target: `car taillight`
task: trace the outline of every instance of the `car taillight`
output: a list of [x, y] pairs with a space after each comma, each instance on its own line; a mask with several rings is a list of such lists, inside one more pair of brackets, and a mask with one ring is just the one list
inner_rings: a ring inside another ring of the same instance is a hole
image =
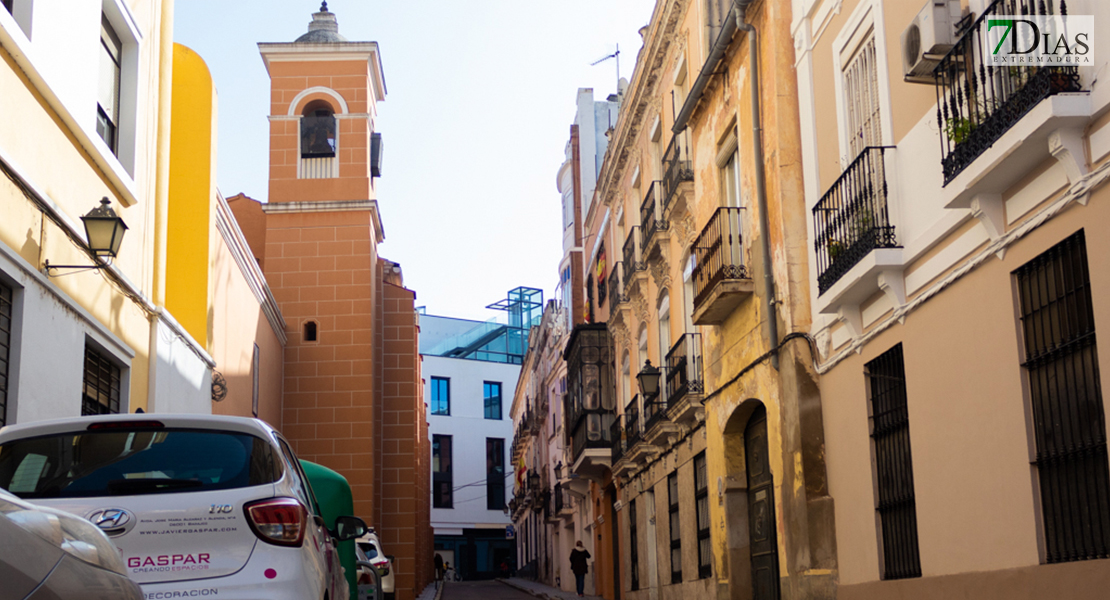
[[300, 546], [303, 541], [308, 519], [305, 507], [298, 501], [292, 498], [276, 498], [248, 504], [244, 507], [250, 527], [262, 541], [279, 546]]
[[388, 560], [381, 561], [372, 561], [381, 576], [385, 576], [389, 574], [389, 569], [390, 565]]

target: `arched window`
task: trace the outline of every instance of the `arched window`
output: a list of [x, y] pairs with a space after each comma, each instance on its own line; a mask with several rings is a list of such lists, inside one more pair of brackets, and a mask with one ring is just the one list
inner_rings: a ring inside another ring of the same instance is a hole
[[324, 100], [313, 100], [306, 105], [302, 113], [300, 133], [301, 137], [301, 158], [322, 158], [335, 156], [337, 143], [336, 136], [337, 127], [334, 109]]

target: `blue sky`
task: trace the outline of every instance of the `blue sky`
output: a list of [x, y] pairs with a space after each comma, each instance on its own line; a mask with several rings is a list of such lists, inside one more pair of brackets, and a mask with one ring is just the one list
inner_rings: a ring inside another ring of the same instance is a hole
[[[641, 42], [638, 30], [650, 21], [653, 0], [433, 0], [425, 2], [330, 0], [328, 9], [337, 15], [341, 34], [353, 41], [379, 42], [389, 96], [380, 105], [377, 126], [385, 144], [383, 176], [378, 183], [378, 199], [387, 235], [380, 254], [402, 264], [406, 285], [417, 292], [417, 306], [427, 306], [428, 313], [485, 320], [496, 314], [484, 308], [518, 286], [540, 287], [549, 299], [557, 281], [557, 267], [561, 254], [561, 217], [555, 178], [563, 159], [578, 87], [593, 87], [598, 101], [616, 90], [615, 63], [589, 64], [621, 47], [621, 76], [630, 77]], [[179, 0], [175, 3], [175, 40], [197, 51], [210, 66], [219, 96], [218, 183], [226, 197], [240, 192], [264, 201], [267, 193], [269, 81], [255, 43], [292, 41], [304, 32], [320, 2], [308, 0], [273, 0], [250, 2]]]

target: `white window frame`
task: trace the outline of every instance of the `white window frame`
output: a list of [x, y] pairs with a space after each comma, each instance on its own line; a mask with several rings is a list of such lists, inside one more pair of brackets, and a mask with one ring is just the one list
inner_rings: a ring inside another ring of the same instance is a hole
[[874, 37], [878, 83], [881, 140], [883, 145], [891, 145], [894, 138], [893, 132], [890, 67], [887, 57], [887, 39], [884, 22], [884, 10], [881, 0], [861, 0], [834, 40], [832, 62], [830, 67], [833, 71], [836, 96], [837, 119], [840, 147], [841, 169], [847, 167], [857, 156], [851, 156], [851, 133], [848, 129], [848, 110], [846, 94], [847, 86], [844, 69], [856, 52], [870, 36]]
[[[0, 8], [0, 13], [5, 13], [4, 17], [11, 18], [18, 25], [18, 29], [24, 34], [25, 38], [29, 41], [32, 36], [33, 14], [33, 4], [35, 0], [13, 0], [12, 9], [10, 14], [2, 8]], [[0, 18], [0, 25], [7, 25], [6, 19]]]
[[[140, 47], [143, 37], [130, 10], [122, 0], [103, 0], [101, 12], [110, 24], [121, 43], [119, 115], [117, 121], [117, 147], [115, 152], [102, 140], [95, 130], [96, 108], [95, 103], [89, 113], [92, 117], [91, 138], [105, 156], [114, 157], [131, 179], [135, 179], [137, 152], [138, 107], [139, 103], [138, 78]], [[101, 25], [99, 19], [96, 24], [98, 51], [100, 42], [99, 32]]]

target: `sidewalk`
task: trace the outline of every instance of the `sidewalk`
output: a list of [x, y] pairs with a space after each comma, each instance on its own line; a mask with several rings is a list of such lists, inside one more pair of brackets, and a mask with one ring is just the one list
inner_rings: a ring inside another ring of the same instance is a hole
[[[543, 600], [577, 600], [578, 596], [574, 591], [568, 592], [541, 583], [526, 579], [516, 578], [512, 578], [506, 579], [498, 578], [497, 581], [532, 595]], [[601, 596], [587, 596], [583, 598], [601, 600]]]

